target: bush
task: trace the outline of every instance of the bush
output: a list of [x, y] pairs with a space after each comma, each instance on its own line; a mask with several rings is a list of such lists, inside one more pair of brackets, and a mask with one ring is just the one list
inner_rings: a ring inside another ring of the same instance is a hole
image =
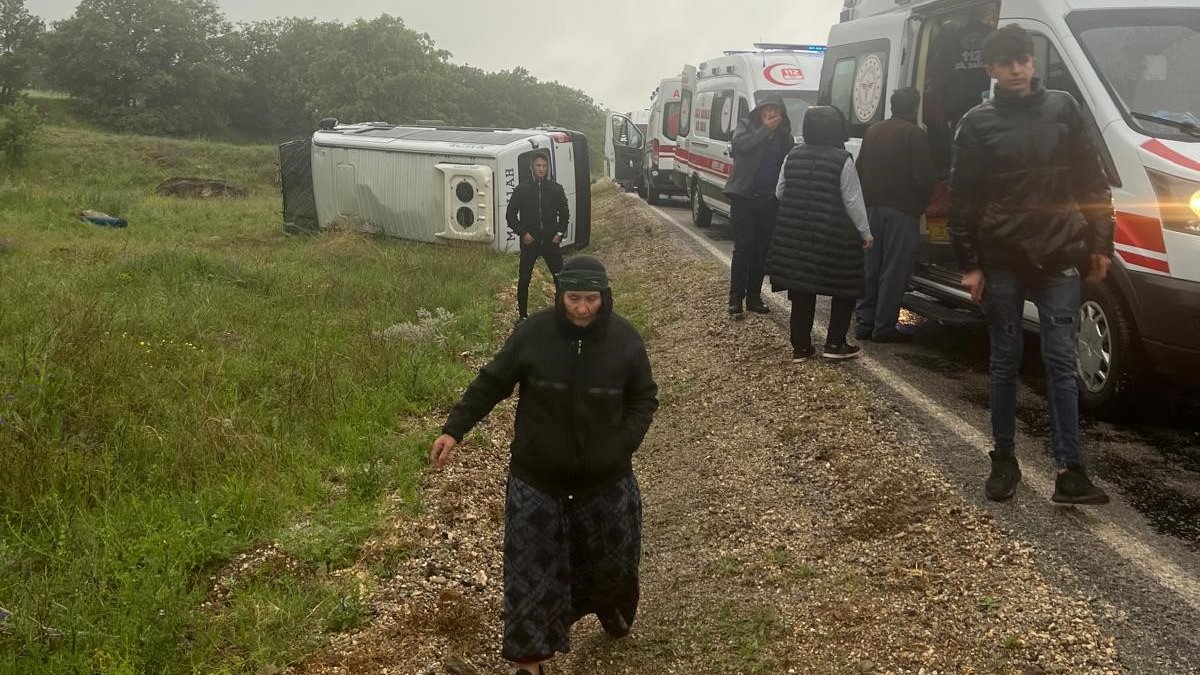
[[0, 106], [0, 154], [8, 164], [16, 165], [24, 162], [34, 145], [42, 123], [40, 115], [35, 108], [22, 101], [18, 101], [11, 104]]

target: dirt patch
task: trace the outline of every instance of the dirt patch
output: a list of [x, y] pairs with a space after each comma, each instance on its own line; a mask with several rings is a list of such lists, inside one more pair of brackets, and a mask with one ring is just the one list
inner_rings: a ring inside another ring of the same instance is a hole
[[[654, 335], [649, 347], [664, 406], [635, 461], [646, 507], [641, 609], [632, 636], [610, 640], [591, 616], [575, 626], [572, 653], [554, 660], [552, 673], [964, 673], [1121, 672], [1112, 638], [1101, 634], [1087, 601], [1062, 594], [1037, 572], [1027, 544], [1000, 530], [989, 514], [971, 504], [896, 433], [897, 413], [878, 405], [836, 366], [818, 362], [792, 365], [786, 332], [763, 316], [732, 324], [724, 316], [726, 272], [682, 246], [643, 206], [632, 198], [602, 189], [595, 202], [597, 249], [615, 279], [636, 276]], [[427, 475], [424, 513], [415, 518], [399, 514], [391, 526], [411, 535], [417, 552], [380, 584], [374, 599], [377, 621], [358, 633], [338, 637], [329, 649], [294, 670], [305, 673], [441, 673], [452, 656], [458, 672], [506, 672], [500, 659], [502, 502], [512, 406], [508, 403], [475, 433], [447, 472]]]
[[169, 178], [161, 183], [156, 187], [156, 195], [180, 198], [202, 199], [223, 198], [244, 198], [249, 194], [246, 189], [222, 180], [186, 177]]

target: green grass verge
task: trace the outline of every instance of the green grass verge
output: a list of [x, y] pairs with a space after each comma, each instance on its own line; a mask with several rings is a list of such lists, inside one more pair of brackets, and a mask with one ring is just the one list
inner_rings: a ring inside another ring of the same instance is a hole
[[[12, 614], [0, 624], [0, 673], [126, 673], [247, 672], [287, 663], [313, 648], [324, 632], [348, 629], [367, 616], [359, 587], [328, 573], [351, 564], [379, 521], [382, 498], [395, 492], [416, 509], [418, 477], [433, 430], [420, 420], [431, 409], [447, 406], [472, 374], [457, 354], [494, 349], [495, 291], [512, 280], [516, 260], [484, 251], [420, 245], [342, 233], [293, 239], [281, 234], [274, 148], [109, 135], [52, 125], [26, 167], [0, 174], [0, 606]], [[245, 200], [176, 200], [152, 196], [159, 180], [184, 175], [229, 179], [251, 190]], [[233, 557], [275, 543], [283, 553], [238, 575], [224, 592], [215, 593], [213, 576], [224, 576]], [[414, 341], [383, 339], [380, 331], [438, 307], [452, 311], [453, 319], [410, 331]], [[72, 212], [92, 208], [129, 219], [128, 229], [107, 229], [76, 221]]]

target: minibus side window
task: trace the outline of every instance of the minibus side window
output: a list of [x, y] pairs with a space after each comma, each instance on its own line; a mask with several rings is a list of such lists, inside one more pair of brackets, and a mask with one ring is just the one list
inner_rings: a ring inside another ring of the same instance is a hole
[[722, 141], [731, 141], [735, 123], [733, 108], [735, 103], [733, 91], [726, 90], [719, 92], [714, 96], [710, 117], [710, 139]]
[[681, 110], [681, 102], [670, 102], [665, 104], [663, 112], [662, 129], [663, 136], [672, 141], [676, 141], [679, 135]]
[[752, 111], [746, 98], [744, 97], [739, 97], [738, 112], [737, 119], [739, 123], [743, 120], [748, 120]]
[[886, 108], [887, 77], [890, 43], [886, 38], [840, 46], [830, 51], [826, 63], [832, 58], [832, 70], [827, 65], [823, 72], [821, 101], [837, 108], [846, 120], [851, 137], [861, 138], [869, 126], [883, 119]]
[[1120, 182], [1115, 163], [1106, 145], [1086, 99], [1059, 52], [1045, 35], [1031, 32], [1035, 48], [1036, 75], [1042, 80], [1043, 85], [1046, 89], [1062, 91], [1070, 94], [1080, 105], [1089, 137], [1099, 152], [1110, 184], [1119, 186]]
[[850, 109], [852, 96], [854, 75], [856, 70], [856, 59], [852, 57], [838, 60], [834, 66], [833, 79], [831, 85], [831, 97], [830, 104], [846, 115]]

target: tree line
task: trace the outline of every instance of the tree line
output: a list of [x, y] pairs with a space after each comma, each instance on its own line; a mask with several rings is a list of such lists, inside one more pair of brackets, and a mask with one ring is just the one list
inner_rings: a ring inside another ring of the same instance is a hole
[[429, 121], [466, 126], [526, 127], [547, 124], [582, 130], [595, 140], [603, 132], [604, 115], [591, 98], [577, 89], [535, 79], [525, 68], [493, 72], [453, 63], [449, 52], [438, 48], [430, 35], [408, 28], [401, 18], [387, 15], [346, 23], [294, 18], [234, 24], [228, 21], [213, 0], [81, 0], [72, 16], [48, 26], [28, 11], [23, 0], [0, 0], [0, 105], [15, 103], [30, 86], [67, 93], [79, 115], [108, 130], [156, 135], [233, 137], [272, 142], [308, 134], [320, 118], [401, 123]]

